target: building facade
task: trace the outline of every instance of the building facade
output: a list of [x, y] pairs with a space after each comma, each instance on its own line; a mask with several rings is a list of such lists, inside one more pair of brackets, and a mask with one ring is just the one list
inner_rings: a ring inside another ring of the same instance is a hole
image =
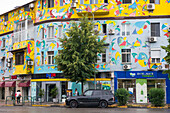
[[53, 58], [58, 54], [61, 49], [58, 37], [68, 36], [67, 29], [71, 28], [72, 19], [78, 23], [79, 23], [78, 19], [82, 17], [82, 14], [88, 14], [95, 24], [94, 29], [99, 31], [98, 42], [104, 37], [107, 46], [104, 53], [98, 53], [99, 59], [95, 67], [99, 72], [95, 78], [88, 79], [84, 86], [84, 90], [97, 88], [100, 89], [112, 90], [114, 92], [119, 88], [126, 88], [130, 94], [129, 102], [138, 103], [148, 103], [148, 92], [150, 88], [163, 88], [166, 93], [165, 102], [170, 104], [170, 81], [167, 74], [162, 74], [162, 71], [168, 69], [169, 65], [165, 62], [164, 58], [166, 55], [166, 51], [160, 48], [168, 44], [167, 38], [170, 36], [170, 14], [169, 10], [170, 2], [167, 0], [36, 0], [15, 9], [4, 14], [0, 15], [0, 61], [1, 65], [0, 70], [1, 81], [0, 86], [0, 91], [5, 93], [0, 96], [1, 99], [5, 99], [6, 96], [10, 96], [18, 89], [22, 90], [22, 96], [37, 96], [39, 92], [39, 89], [44, 89], [45, 93], [44, 97], [45, 101], [52, 101], [50, 90], [56, 86], [59, 93], [57, 97], [61, 103], [67, 95], [73, 95], [76, 88], [81, 95], [81, 83], [77, 84], [69, 81], [62, 76], [62, 72], [58, 71]]

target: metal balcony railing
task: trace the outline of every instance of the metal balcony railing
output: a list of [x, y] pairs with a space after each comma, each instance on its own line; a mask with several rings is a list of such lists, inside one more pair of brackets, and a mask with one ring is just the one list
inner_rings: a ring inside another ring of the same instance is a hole
[[34, 28], [29, 28], [29, 29], [16, 32], [14, 32], [13, 44], [14, 43], [19, 42], [27, 40], [34, 40]]

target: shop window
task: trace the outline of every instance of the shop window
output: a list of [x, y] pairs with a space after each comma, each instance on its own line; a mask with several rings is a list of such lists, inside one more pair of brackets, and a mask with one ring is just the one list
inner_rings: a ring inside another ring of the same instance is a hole
[[122, 63], [131, 63], [131, 49], [123, 49], [121, 50], [122, 52]]
[[4, 38], [3, 41], [3, 46], [2, 46], [4, 49], [6, 44], [4, 43], [6, 42]]
[[48, 54], [48, 65], [53, 65], [54, 63], [54, 51], [48, 51], [47, 56]]
[[102, 33], [106, 35], [107, 33], [107, 24], [102, 24]]
[[105, 64], [106, 60], [106, 49], [103, 54], [102, 52], [102, 62], [104, 62]]
[[129, 36], [130, 34], [130, 24], [127, 24], [123, 23], [122, 26], [122, 36]]
[[44, 1], [46, 0], [42, 0], [42, 10], [44, 7]]
[[122, 4], [131, 4], [132, 2], [132, 0], [122, 0]]
[[151, 36], [154, 36], [159, 37], [160, 35], [160, 23], [151, 23]]
[[48, 0], [48, 8], [54, 7], [54, 0]]
[[63, 0], [60, 0], [60, 6], [63, 6]]
[[60, 25], [58, 26], [59, 32], [59, 36], [61, 39], [62, 35], [62, 26]]
[[41, 55], [41, 64], [44, 65], [44, 52], [42, 50]]
[[42, 37], [42, 41], [44, 38], [44, 28], [41, 28]]
[[15, 64], [18, 65], [24, 65], [24, 52], [19, 52], [15, 54]]
[[5, 14], [5, 22], [8, 21], [8, 14]]
[[108, 3], [108, 0], [104, 0], [104, 3]]
[[54, 26], [48, 26], [48, 38], [54, 38]]
[[98, 4], [98, 0], [90, 0], [90, 4]]
[[84, 4], [84, 0], [80, 0], [80, 4]]
[[160, 4], [160, 0], [150, 0], [150, 3]]
[[161, 53], [160, 48], [154, 48], [156, 49], [151, 49], [151, 55], [152, 63], [160, 63], [160, 55]]
[[30, 11], [29, 4], [28, 4], [24, 6], [24, 11]]

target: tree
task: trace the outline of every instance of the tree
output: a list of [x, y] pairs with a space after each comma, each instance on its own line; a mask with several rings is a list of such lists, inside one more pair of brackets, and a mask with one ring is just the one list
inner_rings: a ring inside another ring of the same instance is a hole
[[129, 93], [126, 89], [122, 88], [118, 89], [117, 90], [115, 96], [117, 97], [119, 105], [122, 105], [120, 106], [125, 105], [126, 105], [127, 101], [128, 101]]
[[62, 71], [65, 77], [66, 78], [73, 82], [81, 82], [82, 84], [82, 92], [83, 90], [83, 83], [89, 78], [94, 77], [94, 73], [98, 72], [97, 71], [94, 67], [95, 62], [96, 64], [97, 58], [97, 53], [101, 53], [103, 52], [105, 47], [102, 45], [104, 45], [104, 41], [103, 39], [99, 41], [98, 40], [98, 33], [97, 33], [93, 30], [94, 28], [94, 24], [91, 19], [90, 21], [87, 16], [87, 15], [82, 18], [81, 17], [79, 25], [76, 21], [72, 22], [72, 26], [71, 28], [67, 30], [68, 36], [64, 36], [64, 38], [59, 38], [59, 40], [61, 43], [61, 47], [63, 48], [60, 52], [60, 54], [55, 57], [55, 60], [59, 71]]
[[[169, 44], [166, 46], [161, 46], [161, 48], [165, 50], [167, 53], [168, 54], [164, 57], [166, 62], [169, 64], [170, 64], [170, 39], [169, 37], [168, 42]], [[168, 74], [169, 79], [170, 77], [170, 69], [166, 70], [163, 71], [164, 74]]]

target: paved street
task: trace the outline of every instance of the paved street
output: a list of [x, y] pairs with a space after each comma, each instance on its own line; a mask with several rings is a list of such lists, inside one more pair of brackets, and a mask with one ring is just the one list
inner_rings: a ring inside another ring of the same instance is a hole
[[145, 109], [137, 108], [139, 109], [133, 108], [124, 109], [118, 108], [108, 108], [104, 109], [100, 108], [78, 108], [74, 109], [68, 108], [49, 107], [20, 107], [14, 106], [16, 107], [0, 107], [0, 113], [170, 113], [170, 109]]

